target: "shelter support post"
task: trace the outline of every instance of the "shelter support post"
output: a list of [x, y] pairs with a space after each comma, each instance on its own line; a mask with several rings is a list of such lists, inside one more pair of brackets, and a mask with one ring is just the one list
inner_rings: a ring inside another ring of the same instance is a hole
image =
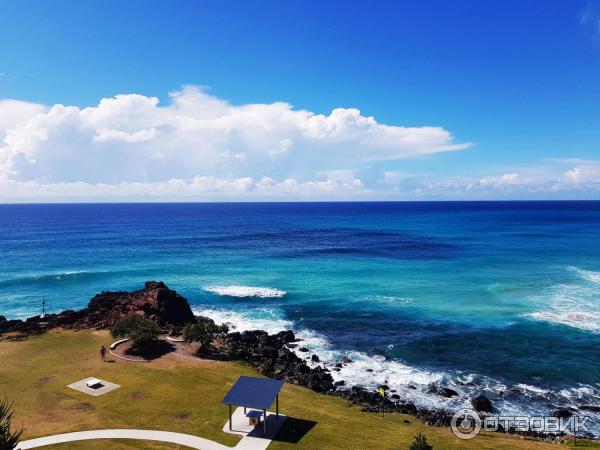
[[229, 408], [229, 430], [232, 431], [232, 407], [230, 403]]
[[267, 417], [267, 413], [265, 408], [263, 411], [264, 416], [263, 427], [263, 434], [266, 435], [266, 431]]
[[279, 397], [277, 394], [276, 401], [276, 417], [279, 418]]

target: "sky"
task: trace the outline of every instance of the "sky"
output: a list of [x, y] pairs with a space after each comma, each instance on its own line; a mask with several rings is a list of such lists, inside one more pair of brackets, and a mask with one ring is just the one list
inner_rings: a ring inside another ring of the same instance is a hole
[[3, 0], [0, 4], [0, 202], [155, 201], [422, 200], [600, 199], [600, 0], [458, 1], [179, 1]]

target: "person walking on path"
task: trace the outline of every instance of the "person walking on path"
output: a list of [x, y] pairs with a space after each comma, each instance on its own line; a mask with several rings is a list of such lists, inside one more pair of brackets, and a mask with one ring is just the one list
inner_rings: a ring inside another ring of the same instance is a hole
[[102, 361], [106, 361], [106, 349], [103, 344], [100, 348], [100, 353], [101, 359]]

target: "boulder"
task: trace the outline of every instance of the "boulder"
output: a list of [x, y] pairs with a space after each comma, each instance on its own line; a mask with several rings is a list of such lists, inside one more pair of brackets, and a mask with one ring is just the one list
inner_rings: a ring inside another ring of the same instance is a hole
[[488, 412], [488, 413], [492, 411], [492, 404], [491, 400], [487, 397], [482, 394], [471, 399], [471, 404], [476, 411], [481, 412]]
[[444, 387], [445, 388], [440, 388], [437, 393], [442, 396], [448, 398], [449, 398], [459, 395], [457, 394], [459, 393], [452, 389]]
[[571, 409], [567, 408], [561, 408], [556, 410], [552, 413], [553, 417], [561, 418], [565, 419], [570, 417], [573, 415], [573, 411]]
[[434, 383], [430, 383], [427, 389], [427, 393], [431, 394], [435, 394], [439, 395], [443, 397], [449, 398], [459, 395], [457, 394], [459, 393], [452, 389], [445, 387], [438, 386], [438, 385]]

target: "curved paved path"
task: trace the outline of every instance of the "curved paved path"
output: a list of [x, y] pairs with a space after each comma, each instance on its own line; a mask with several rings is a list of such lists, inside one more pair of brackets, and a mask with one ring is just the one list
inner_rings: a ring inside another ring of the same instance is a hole
[[[49, 445], [77, 441], [99, 439], [131, 439], [157, 441], [166, 442], [203, 450], [231, 450], [232, 448], [207, 439], [186, 434], [161, 431], [133, 429], [105, 429], [103, 430], [95, 430], [67, 433], [33, 439], [21, 442], [17, 448], [23, 450], [35, 448]], [[244, 446], [240, 447], [241, 441], [236, 448], [244, 448]]]
[[207, 450], [266, 450], [269, 445], [287, 418], [286, 416], [280, 414], [278, 418], [273, 412], [267, 412], [267, 435], [262, 435], [262, 428], [256, 430], [248, 424], [243, 408], [237, 407], [232, 416], [232, 431], [230, 429], [228, 420], [223, 427], [223, 432], [243, 436], [235, 447], [229, 447], [211, 440], [187, 434], [162, 431], [135, 429], [103, 429], [66, 433], [26, 440], [19, 443], [16, 450], [26, 450], [56, 444], [86, 440], [105, 439], [128, 439], [158, 441], [176, 444], [196, 449]]

